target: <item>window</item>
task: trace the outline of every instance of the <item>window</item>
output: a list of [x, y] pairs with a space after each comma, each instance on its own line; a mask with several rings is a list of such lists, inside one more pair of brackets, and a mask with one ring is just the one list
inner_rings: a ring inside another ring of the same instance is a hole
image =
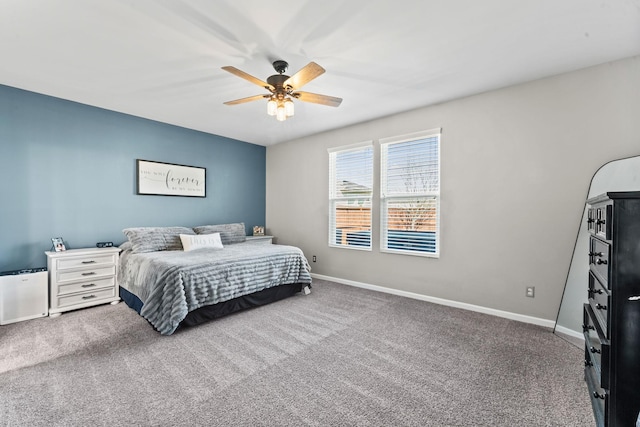
[[330, 178], [329, 189], [330, 210], [329, 217], [329, 246], [357, 249], [371, 250], [371, 202], [373, 182], [373, 147], [371, 142], [329, 150], [329, 174]]
[[380, 141], [381, 145], [381, 251], [426, 256], [439, 256], [439, 218], [440, 164], [439, 157], [440, 129], [393, 138], [387, 138]]

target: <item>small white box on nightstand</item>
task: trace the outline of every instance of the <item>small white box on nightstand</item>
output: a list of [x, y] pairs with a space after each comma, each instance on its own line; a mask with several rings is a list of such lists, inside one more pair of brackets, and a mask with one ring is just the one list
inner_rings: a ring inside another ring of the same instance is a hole
[[48, 316], [48, 278], [46, 268], [39, 268], [33, 269], [13, 271], [0, 273], [0, 325], [4, 325], [20, 321]]

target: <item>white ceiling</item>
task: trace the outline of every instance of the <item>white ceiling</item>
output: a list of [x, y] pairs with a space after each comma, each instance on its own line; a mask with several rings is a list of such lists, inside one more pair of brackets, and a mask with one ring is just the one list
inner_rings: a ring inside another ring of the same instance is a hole
[[[640, 0], [270, 0], [0, 0], [0, 83], [70, 100], [266, 146], [288, 140], [432, 104], [640, 54]], [[328, 70], [302, 90], [344, 98], [340, 108], [297, 102], [295, 116], [282, 123], [266, 115], [266, 100], [228, 107], [222, 102], [267, 92], [219, 68], [228, 64], [264, 80], [275, 72], [270, 63], [278, 58], [290, 62], [289, 76], [313, 60]]]

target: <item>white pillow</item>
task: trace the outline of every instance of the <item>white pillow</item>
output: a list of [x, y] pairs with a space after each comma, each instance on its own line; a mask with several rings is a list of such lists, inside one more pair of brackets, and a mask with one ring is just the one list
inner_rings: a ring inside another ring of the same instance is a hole
[[180, 234], [180, 237], [184, 251], [189, 251], [202, 248], [224, 249], [221, 240], [220, 233], [212, 233], [214, 234], [198, 235], [192, 235]]

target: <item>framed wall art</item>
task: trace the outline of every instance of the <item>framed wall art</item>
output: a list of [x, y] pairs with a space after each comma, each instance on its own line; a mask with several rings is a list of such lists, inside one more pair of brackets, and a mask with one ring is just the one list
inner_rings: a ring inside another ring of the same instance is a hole
[[158, 195], [175, 196], [198, 197], [206, 197], [206, 168], [174, 164], [152, 161], [137, 159], [136, 163], [137, 179], [137, 194], [142, 195]]

